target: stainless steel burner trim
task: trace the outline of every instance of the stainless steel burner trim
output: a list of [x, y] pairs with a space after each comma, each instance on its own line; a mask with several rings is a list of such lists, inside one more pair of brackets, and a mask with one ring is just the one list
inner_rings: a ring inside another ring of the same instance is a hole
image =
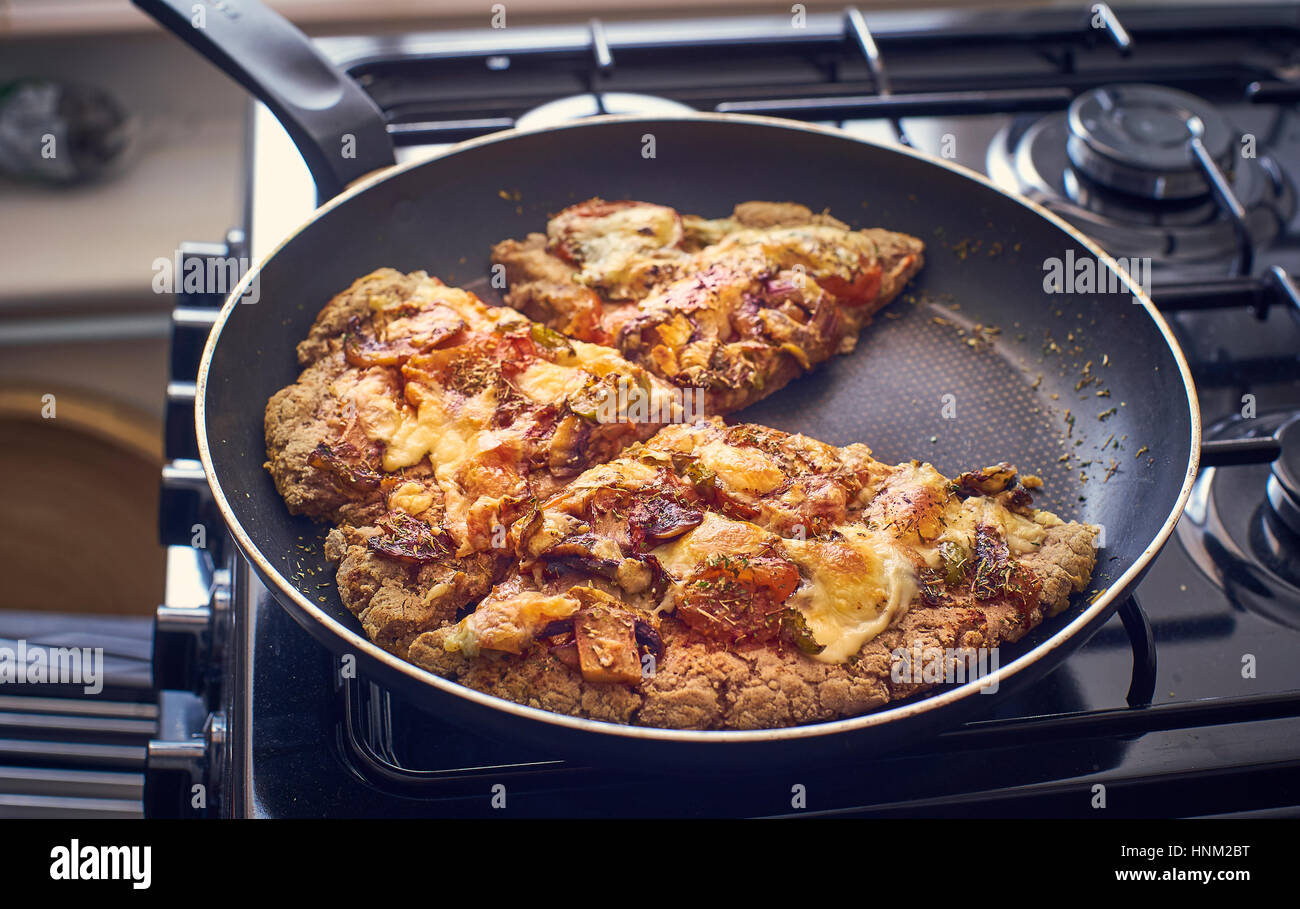
[[[1268, 565], [1257, 552], [1252, 552], [1250, 540], [1242, 541], [1228, 526], [1214, 491], [1219, 467], [1206, 467], [1197, 477], [1185, 510], [1186, 520], [1178, 522], [1175, 534], [1197, 571], [1223, 592], [1229, 602], [1283, 624], [1298, 628], [1293, 619], [1285, 619], [1260, 608], [1250, 597], [1243, 598], [1231, 590], [1234, 574], [1239, 570], [1249, 573], [1268, 588], [1283, 591], [1292, 598], [1300, 591], [1300, 587]], [[1212, 439], [1253, 438], [1251, 434], [1236, 434], [1233, 430], [1241, 425], [1241, 417], [1231, 417], [1211, 424], [1205, 433]], [[1273, 411], [1261, 414], [1252, 420], [1266, 428], [1276, 423], [1273, 435], [1295, 418], [1293, 411]], [[1277, 511], [1274, 495], [1287, 495], [1270, 470], [1264, 489], [1263, 503]], [[1269, 595], [1264, 599], [1281, 603], [1285, 600]], [[1237, 591], [1249, 590], [1249, 586], [1237, 583]], [[1206, 542], [1213, 540], [1214, 552]]]
[[1106, 122], [1100, 122], [1100, 135], [1090, 122], [1090, 118], [1099, 118], [1127, 102], [1166, 102], [1170, 109], [1181, 106], [1187, 132], [1183, 142], [1194, 134], [1202, 138], [1214, 160], [1221, 163], [1228, 161], [1233, 132], [1227, 121], [1212, 104], [1189, 93], [1162, 86], [1142, 83], [1115, 83], [1101, 86], [1079, 95], [1071, 103], [1066, 113], [1069, 136], [1066, 152], [1076, 168], [1103, 185], [1155, 200], [1170, 200], [1191, 198], [1208, 193], [1209, 187], [1185, 146], [1142, 146], [1141, 153], [1126, 138], [1112, 131], [1106, 136]]
[[1135, 582], [1170, 537], [1187, 501], [1198, 471], [1201, 428], [1199, 401], [1186, 360], [1170, 327], [1142, 288], [1095, 242], [1040, 204], [1003, 188], [974, 170], [904, 146], [887, 146], [891, 149], [976, 180], [1001, 195], [1028, 208], [1058, 227], [1110, 268], [1143, 306], [1168, 344], [1182, 378], [1190, 409], [1189, 459], [1177, 502], [1156, 536], [1139, 557], [1070, 623], [1030, 652], [982, 678], [908, 704], [842, 720], [777, 729], [738, 731], [697, 731], [621, 725], [568, 716], [518, 704], [459, 685], [394, 656], [325, 613], [284, 580], [252, 542], [234, 514], [215, 477], [206, 427], [206, 390], [212, 358], [224, 326], [246, 290], [278, 251], [319, 217], [376, 184], [432, 160], [527, 133], [576, 128], [591, 122], [660, 122], [667, 120], [703, 119], [749, 123], [822, 134], [869, 145], [880, 145], [838, 129], [763, 116], [735, 114], [701, 113], [678, 117], [606, 116], [538, 130], [508, 130], [456, 144], [431, 157], [392, 166], [363, 177], [325, 203], [249, 270], [224, 303], [204, 350], [198, 374], [195, 416], [200, 459], [217, 507], [240, 550], [263, 578], [272, 579], [280, 593], [304, 613], [390, 670], [479, 705], [526, 719], [594, 734], [642, 740], [689, 743], [754, 742], [805, 739], [876, 726], [933, 711], [978, 695], [981, 688], [995, 682], [1000, 686], [1108, 614], [1115, 602], [1115, 592]]
[[[1021, 194], [1045, 206], [1112, 249], [1123, 250], [1126, 255], [1152, 257], [1156, 269], [1199, 271], [1227, 269], [1238, 247], [1232, 224], [1219, 214], [1212, 220], [1187, 223], [1124, 220], [1124, 214], [1091, 209], [1070, 184], [1077, 178], [1067, 158], [1059, 185], [1052, 182], [1053, 177], [1040, 170], [1034, 159], [1035, 142], [1055, 140], [1048, 132], [1068, 133], [1065, 113], [1047, 114], [1024, 127], [1011, 122], [999, 128], [990, 141], [982, 163], [992, 180], [1004, 190]], [[1296, 197], [1291, 181], [1275, 172], [1277, 163], [1266, 153], [1239, 163], [1234, 172], [1233, 190], [1246, 209], [1255, 248], [1264, 248], [1276, 237], [1295, 213]], [[1217, 205], [1208, 196], [1204, 205], [1217, 213]], [[1063, 141], [1060, 154], [1066, 155]]]

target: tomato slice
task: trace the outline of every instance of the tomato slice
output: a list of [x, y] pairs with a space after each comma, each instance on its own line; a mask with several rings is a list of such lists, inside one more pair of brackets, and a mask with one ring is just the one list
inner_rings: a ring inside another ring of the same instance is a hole
[[799, 585], [798, 568], [789, 560], [769, 555], [751, 557], [714, 554], [684, 581], [685, 594], [675, 613], [683, 622], [700, 635], [727, 644], [770, 641], [779, 636], [786, 601]]

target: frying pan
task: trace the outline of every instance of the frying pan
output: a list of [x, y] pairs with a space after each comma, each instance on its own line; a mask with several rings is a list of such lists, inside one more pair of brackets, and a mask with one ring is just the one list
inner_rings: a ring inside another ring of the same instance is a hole
[[[323, 59], [295, 28], [257, 5], [230, 0], [208, 10], [204, 29], [192, 27], [192, 3], [136, 2], [250, 88], [276, 112], [302, 151], [320, 190], [323, 205], [235, 288], [218, 317], [199, 367], [196, 419], [201, 459], [216, 502], [238, 547], [279, 603], [330, 650], [355, 656], [359, 670], [434, 714], [478, 731], [589, 761], [661, 767], [762, 767], [872, 754], [961, 722], [1052, 670], [1106, 621], [1167, 539], [1188, 497], [1200, 452], [1199, 410], [1186, 363], [1167, 326], [1142, 289], [1090, 240], [1042, 208], [962, 168], [907, 149], [878, 146], [831, 129], [767, 118], [705, 114], [672, 118], [606, 117], [535, 131], [507, 131], [457, 145], [431, 159], [396, 167], [380, 112], [356, 85]], [[654, 201], [715, 218], [749, 199], [795, 200], [854, 223], [914, 233], [927, 242], [927, 264], [909, 292], [865, 330], [858, 347], [736, 416], [839, 444], [866, 441], [881, 460], [927, 459], [948, 475], [1006, 460], [1045, 479], [1038, 504], [1105, 528], [1092, 588], [1015, 645], [1001, 647], [999, 668], [976, 683], [952, 686], [856, 718], [771, 731], [684, 731], [622, 726], [549, 713], [467, 689], [396, 658], [369, 642], [334, 590], [316, 584], [334, 575], [318, 544], [325, 529], [289, 514], [264, 468], [263, 409], [269, 396], [298, 377], [294, 350], [323, 304], [357, 277], [383, 266], [427, 272], [485, 293], [492, 244], [541, 228], [550, 213], [594, 195]], [[1102, 275], [1115, 275], [1121, 292], [1045, 293], [1044, 262], [1093, 259]], [[260, 282], [257, 304], [239, 302], [253, 280]], [[339, 154], [348, 134], [356, 157]]]

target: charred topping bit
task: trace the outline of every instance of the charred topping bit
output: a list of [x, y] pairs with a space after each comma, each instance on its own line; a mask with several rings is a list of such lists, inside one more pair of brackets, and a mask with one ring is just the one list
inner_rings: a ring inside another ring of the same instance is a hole
[[529, 546], [532, 537], [544, 526], [544, 519], [536, 499], [532, 499], [528, 510], [515, 524], [511, 529], [510, 534], [515, 543], [515, 552], [519, 559], [526, 563], [531, 562], [532, 558]]
[[1016, 483], [1016, 468], [1002, 461], [997, 465], [977, 471], [963, 473], [954, 480], [952, 486], [953, 493], [963, 499], [975, 496], [992, 496], [1004, 491]]
[[599, 540], [594, 534], [586, 533], [573, 535], [562, 540], [541, 554], [540, 559], [544, 561], [543, 576], [549, 578], [556, 578], [566, 573], [578, 573], [615, 580], [617, 576], [618, 560], [598, 557], [594, 553], [594, 549]]
[[1033, 573], [1011, 558], [1006, 542], [995, 529], [987, 525], [981, 524], [976, 527], [975, 542], [975, 553], [976, 561], [971, 590], [977, 600], [1007, 599], [1015, 605], [1023, 620], [1028, 621], [1037, 602], [1039, 583]]
[[647, 495], [639, 496], [635, 499], [628, 513], [629, 538], [634, 548], [643, 549], [677, 537], [699, 525], [703, 521], [704, 513], [684, 501], [680, 494], [670, 491], [656, 490]]
[[690, 455], [674, 453], [672, 459], [674, 473], [689, 482], [692, 488], [706, 506], [728, 517], [739, 520], [752, 520], [760, 514], [760, 510], [736, 498], [726, 491], [718, 482], [716, 473]]
[[672, 582], [671, 578], [662, 564], [655, 556], [648, 554], [634, 554], [625, 559], [625, 563], [631, 561], [638, 562], [646, 566], [650, 573], [650, 585], [648, 589], [652, 596], [658, 598], [662, 597]]
[[1026, 486], [1021, 485], [1014, 488], [1005, 494], [1003, 501], [1008, 510], [1027, 517], [1031, 517], [1033, 513], [1033, 500]]
[[[343, 336], [343, 351], [345, 359], [350, 365], [362, 368], [377, 366], [401, 366], [411, 357], [434, 349], [463, 330], [465, 326], [464, 320], [430, 310], [421, 313], [416, 307], [408, 307], [413, 319], [410, 327], [415, 334], [389, 339], [387, 335], [388, 326], [377, 321], [373, 326], [375, 333], [373, 337], [364, 333], [360, 317], [354, 316], [349, 320], [347, 330]], [[409, 312], [404, 309], [398, 314], [405, 315]]]
[[343, 442], [333, 447], [325, 443], [319, 443], [308, 457], [308, 463], [311, 467], [328, 472], [333, 478], [337, 486], [353, 490], [368, 491], [378, 489], [382, 480], [382, 475], [371, 467], [362, 459], [350, 443]]
[[391, 511], [376, 522], [381, 532], [368, 540], [368, 547], [372, 552], [400, 561], [413, 564], [421, 564], [445, 558], [456, 549], [446, 531], [436, 531], [426, 523], [401, 511]]
[[919, 595], [922, 602], [926, 605], [931, 607], [941, 605], [949, 594], [944, 569], [921, 568], [917, 573], [919, 584]]
[[573, 632], [574, 624], [572, 617], [569, 618], [556, 620], [549, 623], [538, 633], [538, 637], [545, 638], [550, 638], [559, 637]]
[[561, 408], [553, 404], [546, 404], [539, 408], [523, 404], [522, 408], [528, 410], [531, 416], [531, 421], [524, 431], [524, 438], [531, 442], [550, 437], [553, 433], [561, 415]]
[[545, 434], [546, 430], [553, 429], [555, 424], [554, 416], [546, 411], [551, 405], [539, 408], [504, 383], [498, 390], [497, 406], [492, 415], [491, 424], [494, 429], [510, 427], [526, 413], [536, 415], [529, 422], [526, 433], [532, 433], [531, 438], [537, 438]]
[[[599, 557], [595, 553], [595, 546], [600, 540], [592, 533], [583, 533], [568, 537], [548, 549], [537, 558], [543, 563], [542, 576], [548, 579], [556, 579], [568, 574], [602, 578], [615, 583], [627, 590], [631, 585], [639, 589], [630, 592], [649, 591], [653, 597], [662, 597], [670, 582], [669, 576], [657, 558], [651, 554], [633, 553], [619, 559]], [[637, 570], [629, 573], [629, 567]]]
[[348, 329], [343, 336], [343, 352], [346, 361], [351, 365], [363, 368], [378, 365], [397, 365], [400, 361], [395, 353], [388, 352], [375, 340], [361, 335], [360, 318], [354, 315], [348, 322]]
[[657, 661], [662, 660], [664, 652], [664, 644], [658, 631], [648, 621], [638, 618], [635, 621], [635, 634], [636, 640], [643, 652], [652, 654]]

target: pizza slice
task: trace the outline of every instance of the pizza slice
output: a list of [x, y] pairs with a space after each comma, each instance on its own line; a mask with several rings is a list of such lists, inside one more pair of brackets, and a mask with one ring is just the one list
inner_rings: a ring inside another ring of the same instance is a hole
[[473, 295], [423, 274], [381, 269], [359, 280], [325, 306], [298, 351], [302, 375], [271, 398], [265, 412], [267, 467], [291, 512], [338, 525], [327, 540], [327, 555], [340, 563], [339, 586], [345, 604], [359, 617], [372, 638], [402, 655], [414, 634], [435, 626], [486, 592], [502, 568], [506, 530], [538, 499], [551, 495], [588, 466], [612, 458], [627, 445], [689, 415], [695, 401], [611, 349], [564, 337], [506, 307], [489, 307]]
[[617, 348], [623, 355], [678, 386], [705, 388], [709, 412], [726, 413], [745, 407], [836, 354], [852, 351], [859, 331], [880, 308], [888, 304], [923, 265], [923, 243], [912, 236], [880, 229], [854, 230], [841, 221], [793, 203], [748, 202], [737, 206], [729, 218], [708, 220], [648, 202], [591, 200], [562, 211], [548, 222], [546, 234], [531, 234], [524, 241], [506, 240], [494, 247], [493, 262], [506, 270], [509, 305], [567, 335]]
[[1094, 565], [1096, 528], [1033, 509], [1028, 488], [1006, 464], [948, 479], [923, 462], [883, 465], [863, 445], [835, 446], [751, 424], [728, 426], [717, 418], [668, 427], [609, 462], [593, 467], [517, 521], [509, 533], [515, 564], [472, 613], [455, 624], [419, 636], [409, 649], [412, 662], [475, 688], [533, 706], [609, 721], [681, 728], [768, 728], [850, 716], [937, 684], [928, 674], [897, 671], [912, 653], [937, 654], [941, 662], [1017, 640], [1086, 586]]

